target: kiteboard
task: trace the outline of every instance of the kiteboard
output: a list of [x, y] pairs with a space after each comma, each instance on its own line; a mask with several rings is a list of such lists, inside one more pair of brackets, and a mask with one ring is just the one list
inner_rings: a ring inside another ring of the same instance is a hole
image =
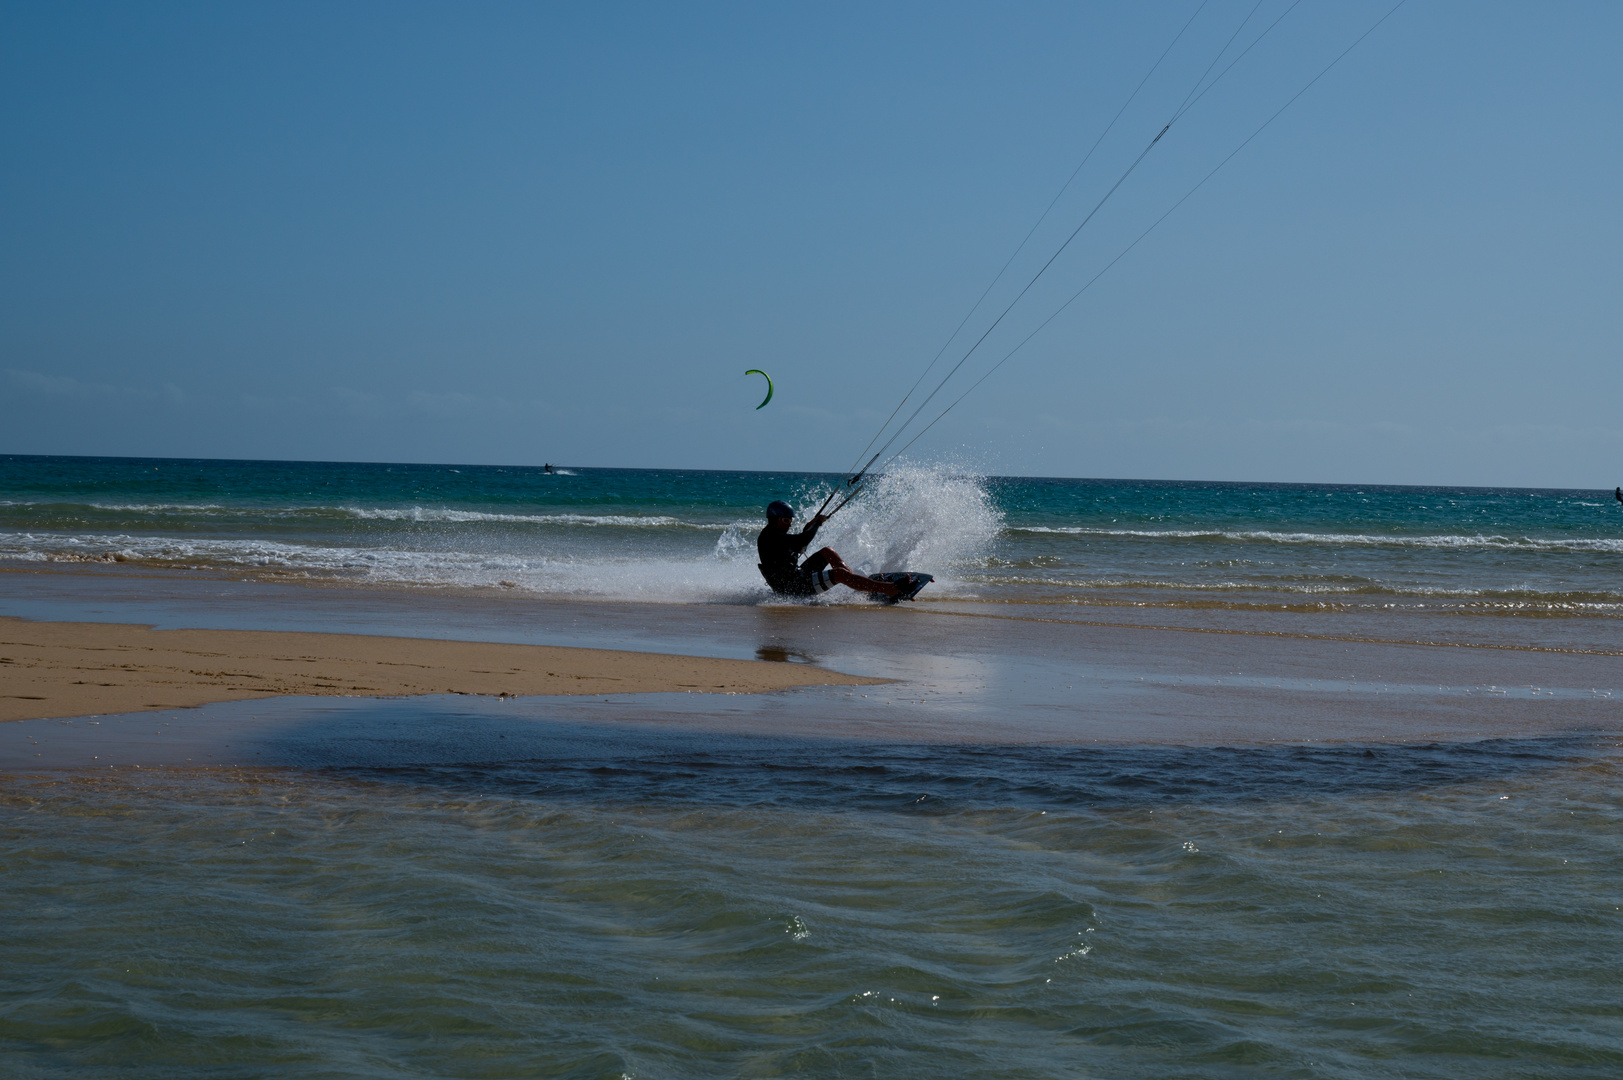
[[933, 581], [933, 575], [915, 572], [887, 572], [867, 575], [873, 580], [894, 583], [902, 586], [902, 590], [895, 598], [881, 597], [884, 601], [892, 603], [913, 599], [925, 586]]

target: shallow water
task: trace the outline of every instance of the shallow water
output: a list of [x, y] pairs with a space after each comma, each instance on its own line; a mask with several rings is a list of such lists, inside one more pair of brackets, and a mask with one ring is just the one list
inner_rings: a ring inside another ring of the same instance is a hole
[[1407, 1077], [1616, 1076], [1623, 1067], [1623, 1001], [1614, 966], [1623, 948], [1623, 751], [1615, 737], [1560, 737], [1412, 747], [1150, 748], [925, 747], [556, 726], [525, 760], [261, 769], [107, 770], [8, 776], [3, 783], [0, 900], [8, 926], [0, 1046], [8, 1075], [222, 1077], [578, 1076]]
[[872, 570], [908, 564], [940, 572], [917, 605], [785, 604], [767, 599], [750, 548], [757, 506], [781, 494], [809, 509], [831, 477], [414, 466], [0, 458], [0, 614], [179, 626], [324, 630], [629, 648], [812, 663], [899, 680], [880, 691], [582, 699], [238, 702], [191, 711], [6, 724], [0, 738], [0, 1075], [176, 1077], [1611, 1077], [1623, 1074], [1623, 796], [1621, 510], [1594, 493], [994, 479], [923, 467], [894, 473], [822, 537]]

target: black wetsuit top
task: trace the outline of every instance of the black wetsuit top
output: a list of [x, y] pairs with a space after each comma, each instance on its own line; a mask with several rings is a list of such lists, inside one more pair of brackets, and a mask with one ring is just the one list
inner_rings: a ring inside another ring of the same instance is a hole
[[800, 556], [815, 536], [820, 523], [808, 523], [799, 534], [776, 530], [769, 525], [761, 530], [757, 539], [760, 570], [770, 587], [779, 592], [799, 593], [806, 591], [798, 565]]

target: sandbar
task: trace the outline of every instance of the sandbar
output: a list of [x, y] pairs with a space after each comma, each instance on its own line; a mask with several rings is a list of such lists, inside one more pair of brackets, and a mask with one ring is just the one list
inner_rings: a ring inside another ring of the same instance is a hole
[[0, 721], [81, 716], [194, 707], [210, 703], [291, 695], [382, 697], [451, 694], [502, 696], [692, 692], [715, 693], [760, 693], [813, 685], [870, 685], [889, 681], [844, 674], [812, 665], [573, 647], [304, 632], [185, 629], [156, 630], [144, 625], [82, 622], [39, 622], [0, 616]]

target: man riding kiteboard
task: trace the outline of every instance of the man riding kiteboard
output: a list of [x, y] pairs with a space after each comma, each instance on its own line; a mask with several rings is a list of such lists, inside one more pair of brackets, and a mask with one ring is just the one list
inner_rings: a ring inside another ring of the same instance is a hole
[[798, 559], [828, 516], [816, 514], [799, 533], [790, 534], [794, 510], [784, 501], [774, 501], [766, 508], [767, 524], [758, 535], [757, 543], [761, 573], [775, 593], [796, 596], [813, 596], [827, 591], [837, 584], [896, 600], [917, 591], [905, 583], [877, 580], [854, 573], [833, 548], [823, 547], [802, 562]]

